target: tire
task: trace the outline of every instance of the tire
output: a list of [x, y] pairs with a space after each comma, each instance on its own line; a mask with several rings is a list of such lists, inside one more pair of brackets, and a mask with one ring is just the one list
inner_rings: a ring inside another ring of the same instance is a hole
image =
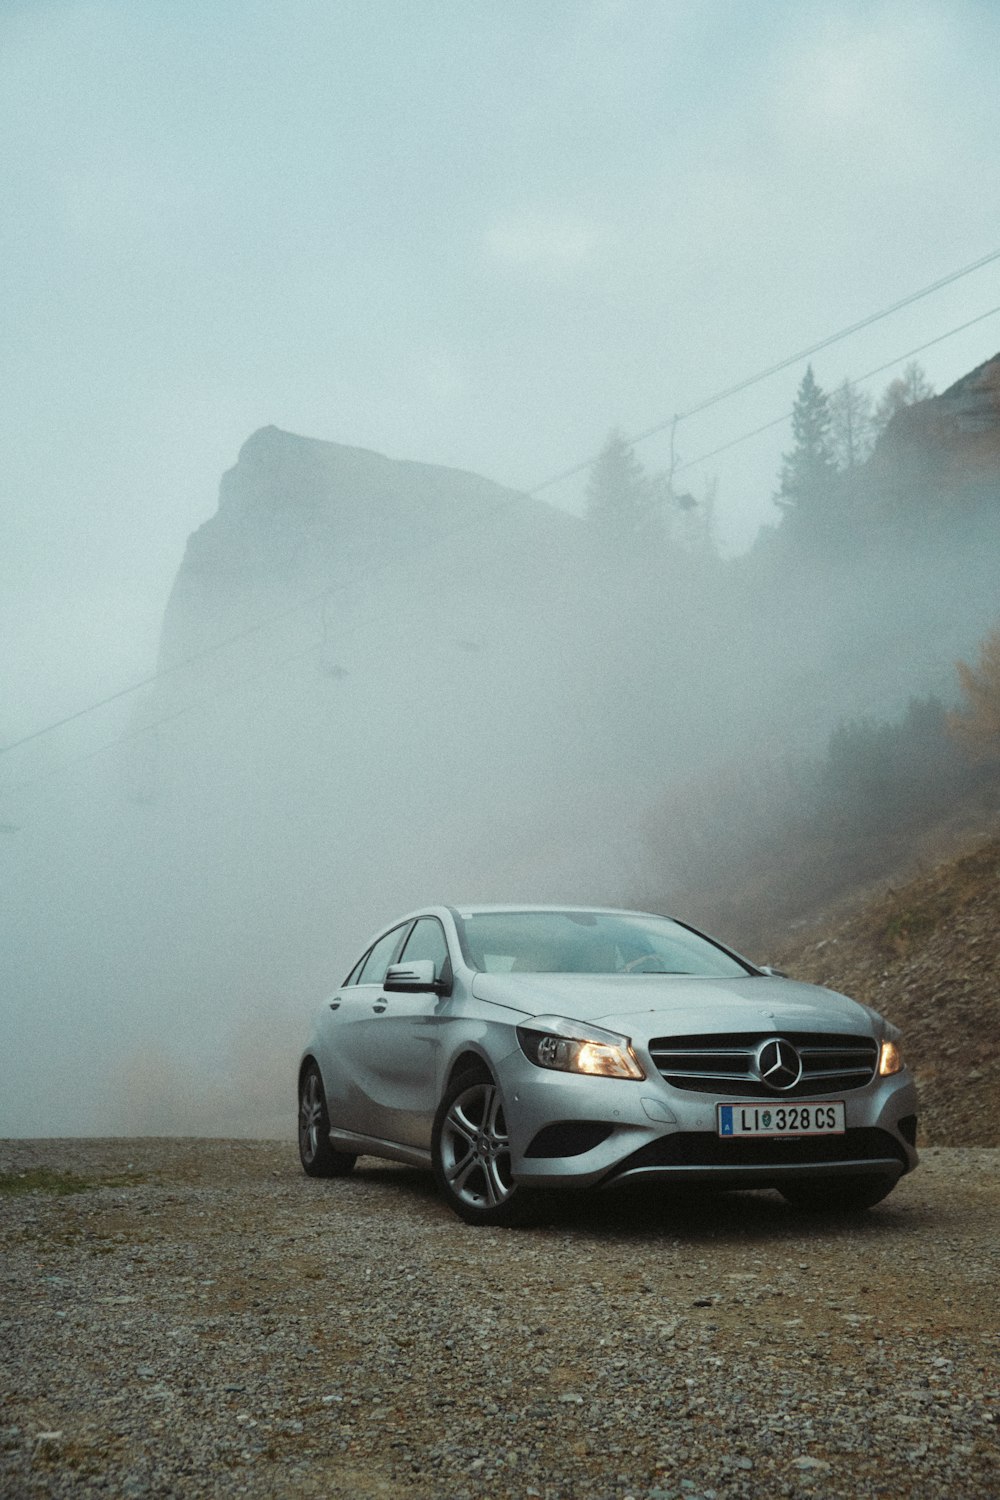
[[502, 1097], [497, 1084], [484, 1072], [467, 1072], [454, 1079], [442, 1099], [435, 1117], [432, 1136], [432, 1159], [435, 1178], [444, 1199], [458, 1216], [471, 1225], [505, 1227], [526, 1222], [529, 1195], [511, 1180], [509, 1144]]
[[309, 1063], [302, 1073], [299, 1086], [298, 1134], [300, 1160], [305, 1173], [314, 1177], [339, 1177], [350, 1173], [356, 1162], [356, 1155], [340, 1152], [331, 1147], [329, 1136], [330, 1127], [324, 1088], [319, 1068], [315, 1063]]
[[798, 1211], [816, 1214], [828, 1213], [832, 1214], [861, 1212], [882, 1201], [895, 1188], [895, 1181], [882, 1176], [862, 1176], [848, 1179], [790, 1184], [780, 1190], [786, 1201]]

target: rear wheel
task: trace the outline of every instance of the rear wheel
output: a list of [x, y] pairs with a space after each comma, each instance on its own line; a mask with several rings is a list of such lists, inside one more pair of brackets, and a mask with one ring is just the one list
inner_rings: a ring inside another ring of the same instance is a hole
[[882, 1201], [894, 1189], [895, 1181], [881, 1176], [862, 1176], [854, 1178], [789, 1184], [781, 1189], [782, 1195], [791, 1206], [799, 1211], [813, 1213], [843, 1213], [860, 1212]]
[[316, 1177], [333, 1177], [346, 1175], [354, 1168], [356, 1155], [337, 1151], [330, 1145], [329, 1132], [330, 1126], [322, 1078], [318, 1066], [311, 1062], [303, 1071], [299, 1087], [298, 1138], [301, 1164], [308, 1175]]
[[466, 1073], [453, 1080], [442, 1100], [435, 1118], [432, 1139], [432, 1156], [435, 1176], [441, 1192], [451, 1208], [468, 1224], [504, 1226], [524, 1222], [527, 1194], [512, 1181], [509, 1141], [502, 1097], [496, 1083], [485, 1074]]

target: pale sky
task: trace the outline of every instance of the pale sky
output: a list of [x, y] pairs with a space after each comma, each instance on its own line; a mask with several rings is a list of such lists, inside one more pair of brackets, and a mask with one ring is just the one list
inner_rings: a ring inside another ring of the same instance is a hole
[[[6, 685], [0, 703], [0, 742], [19, 736], [150, 669], [164, 604], [189, 533], [214, 512], [219, 478], [250, 433], [265, 424], [402, 457], [470, 469], [525, 489], [598, 450], [612, 426], [634, 433], [1000, 247], [998, 172], [1000, 7], [991, 0], [659, 0], [0, 0], [0, 307], [5, 377], [0, 422], [5, 490], [0, 568], [0, 618]], [[830, 389], [1000, 304], [1000, 261], [816, 357], [816, 378]], [[686, 474], [696, 494], [718, 477], [720, 530], [730, 549], [745, 546], [768, 518], [787, 427]], [[692, 459], [790, 408], [804, 364], [680, 426], [679, 455]], [[939, 391], [1000, 348], [999, 316], [918, 356]], [[553, 503], [579, 507], [580, 481], [545, 492]], [[637, 449], [650, 468], [666, 464], [667, 439]]]

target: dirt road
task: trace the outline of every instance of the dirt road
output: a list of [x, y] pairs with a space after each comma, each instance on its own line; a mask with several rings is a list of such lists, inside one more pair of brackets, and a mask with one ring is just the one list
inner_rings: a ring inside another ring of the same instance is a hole
[[1000, 1151], [935, 1149], [885, 1204], [852, 1222], [802, 1222], [773, 1194], [736, 1195], [690, 1206], [606, 1198], [575, 1205], [541, 1229], [484, 1232], [461, 1225], [439, 1202], [427, 1176], [368, 1161], [348, 1180], [318, 1183], [302, 1176], [291, 1145], [254, 1142], [117, 1140], [0, 1143], [0, 1493], [4, 1496], [289, 1496], [579, 1500], [759, 1500], [763, 1497], [988, 1497], [1000, 1494], [998, 1258]]

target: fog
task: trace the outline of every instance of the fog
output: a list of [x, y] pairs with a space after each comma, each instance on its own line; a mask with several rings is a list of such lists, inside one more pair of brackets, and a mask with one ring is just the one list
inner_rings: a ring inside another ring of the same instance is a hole
[[[158, 1133], [291, 1134], [296, 1063], [314, 1005], [337, 984], [377, 927], [423, 901], [544, 900], [672, 905], [689, 890], [685, 861], [694, 835], [726, 848], [719, 786], [761, 783], [792, 756], [821, 755], [835, 726], [857, 716], [898, 717], [915, 694], [955, 695], [954, 667], [996, 623], [999, 529], [995, 470], [984, 489], [912, 479], [912, 448], [888, 448], [847, 543], [797, 544], [774, 502], [789, 422], [693, 464], [790, 410], [806, 361], [676, 426], [676, 482], [655, 535], [603, 528], [586, 516], [587, 473], [526, 493], [600, 450], [610, 430], [666, 429], [634, 450], [651, 477], [671, 463], [669, 417], [993, 251], [996, 224], [977, 182], [989, 170], [998, 18], [977, 5], [717, 5], [435, 6], [408, 19], [394, 6], [294, 3], [272, 17], [230, 0], [203, 16], [112, 1], [8, 7], [0, 23], [6, 203], [4, 308], [14, 335], [5, 427], [4, 662], [0, 771], [0, 1134]], [[995, 353], [1000, 319], [950, 334], [1000, 301], [995, 261], [816, 356], [825, 389], [879, 367], [874, 397], [914, 351], [939, 392]]]

